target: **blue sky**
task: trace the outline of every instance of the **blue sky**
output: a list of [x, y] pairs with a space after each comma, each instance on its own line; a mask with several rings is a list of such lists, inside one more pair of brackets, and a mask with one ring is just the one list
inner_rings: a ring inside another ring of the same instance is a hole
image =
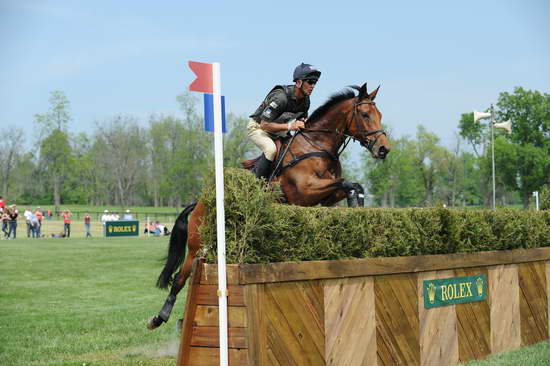
[[2, 46], [0, 62], [0, 126], [14, 125], [25, 128], [28, 140], [32, 140], [34, 114], [47, 112], [49, 93], [54, 90], [63, 90], [71, 102], [72, 131], [92, 131], [95, 122], [109, 119], [119, 113], [134, 115], [145, 124], [150, 113], [179, 114], [175, 97], [186, 89], [194, 77], [187, 65], [188, 60], [221, 63], [222, 90], [227, 99], [227, 111], [247, 116], [255, 109], [270, 88], [277, 83], [290, 83], [293, 68], [302, 61], [313, 64], [324, 73], [312, 97], [312, 108], [318, 107], [331, 94], [350, 84], [368, 83], [370, 90], [382, 84], [377, 100], [384, 122], [389, 123], [395, 135], [414, 134], [419, 122], [438, 135], [448, 147], [453, 143], [460, 114], [476, 109], [481, 110], [496, 102], [500, 91], [512, 91], [515, 85], [548, 93], [550, 82], [550, 1], [468, 1], [454, 2], [432, 1], [410, 2], [380, 1], [308, 2], [282, 1], [272, 2], [246, 1], [220, 2], [190, 1], [22, 1], [0, 0], [0, 39]]

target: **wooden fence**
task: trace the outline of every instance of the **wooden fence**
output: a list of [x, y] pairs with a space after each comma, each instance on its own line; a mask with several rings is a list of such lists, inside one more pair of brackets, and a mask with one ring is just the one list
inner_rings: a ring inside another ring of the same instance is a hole
[[[309, 262], [276, 263], [264, 265], [228, 265], [228, 287], [229, 357], [230, 365], [249, 366], [278, 365], [290, 366], [321, 365], [408, 365], [453, 365], [549, 339], [550, 248], [462, 254]], [[179, 366], [190, 365], [207, 366], [219, 364], [217, 279], [216, 265], [196, 263], [187, 297], [181, 342], [177, 360]], [[425, 309], [423, 281], [477, 275], [487, 279], [485, 300]]]

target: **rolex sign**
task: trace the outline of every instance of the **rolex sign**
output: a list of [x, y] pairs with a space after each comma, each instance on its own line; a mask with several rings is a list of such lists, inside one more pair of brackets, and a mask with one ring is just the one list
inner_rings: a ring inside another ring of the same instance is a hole
[[135, 220], [121, 220], [119, 221], [109, 221], [105, 222], [105, 237], [130, 236], [139, 236], [139, 221]]

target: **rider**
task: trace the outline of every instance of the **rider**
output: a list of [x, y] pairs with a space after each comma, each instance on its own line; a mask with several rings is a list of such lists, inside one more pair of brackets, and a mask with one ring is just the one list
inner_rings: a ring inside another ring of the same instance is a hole
[[261, 104], [251, 116], [251, 119], [247, 127], [249, 139], [264, 152], [256, 164], [255, 173], [258, 178], [268, 178], [271, 170], [271, 166], [276, 156], [277, 150], [273, 139], [279, 136], [284, 136], [290, 131], [297, 131], [303, 129], [307, 118], [310, 105], [310, 96], [321, 74], [315, 67], [309, 64], [302, 63], [295, 68], [293, 76], [294, 85], [277, 85], [270, 91]]

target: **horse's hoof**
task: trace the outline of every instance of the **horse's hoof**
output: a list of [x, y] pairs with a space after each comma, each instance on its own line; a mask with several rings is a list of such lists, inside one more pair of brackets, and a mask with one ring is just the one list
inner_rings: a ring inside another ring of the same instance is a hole
[[176, 323], [176, 329], [178, 333], [181, 333], [182, 329], [183, 321], [183, 319], [178, 319]]
[[157, 316], [154, 316], [150, 318], [147, 324], [147, 329], [149, 330], [153, 330], [157, 328], [162, 324], [162, 320], [159, 320]]

